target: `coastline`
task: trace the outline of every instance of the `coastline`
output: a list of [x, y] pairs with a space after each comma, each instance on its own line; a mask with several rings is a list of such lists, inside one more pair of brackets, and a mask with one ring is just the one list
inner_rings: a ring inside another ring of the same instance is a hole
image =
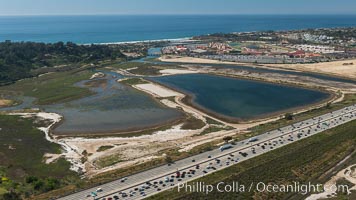
[[[159, 39], [145, 40], [131, 41], [113, 42], [98, 43], [94, 43], [92, 44], [101, 45], [107, 45], [124, 44], [132, 44], [143, 43], [160, 42], [181, 42], [196, 41], [192, 39], [194, 38], [192, 37], [181, 37], [183, 38], [179, 38], [163, 39]], [[91, 45], [91, 43], [85, 43], [87, 44], [82, 44], [85, 45]]]
[[[196, 103], [194, 101], [194, 96], [172, 89], [173, 90], [183, 94], [183, 96], [178, 96], [170, 103], [183, 107], [180, 107], [186, 109], [192, 108], [192, 112], [199, 111], [196, 113], [202, 114], [203, 117], [211, 117], [214, 119], [219, 119], [216, 121], [223, 121], [225, 125], [231, 125], [235, 128], [231, 131], [218, 131], [210, 133], [204, 136], [190, 136], [199, 138], [191, 139], [191, 145], [182, 145], [180, 146], [186, 150], [199, 143], [204, 144], [217, 138], [221, 138], [228, 134], [237, 134], [236, 132], [240, 133], [241, 130], [245, 131], [247, 128], [272, 121], [276, 121], [282, 117], [279, 114], [287, 112], [291, 112], [300, 113], [323, 106], [323, 104], [336, 98], [337, 97], [334, 93], [328, 92], [331, 95], [329, 97], [311, 104], [304, 105], [289, 109], [257, 116], [250, 119], [241, 119], [225, 116], [204, 108]], [[81, 152], [82, 149], [70, 142], [71, 140], [80, 139], [86, 140], [86, 138], [96, 140], [95, 142], [100, 143], [109, 137], [113, 137], [117, 140], [121, 139], [126, 140], [131, 140], [136, 142], [137, 138], [154, 138], [153, 134], [162, 131], [157, 129], [168, 127], [167, 130], [180, 123], [186, 116], [189, 113], [184, 110], [182, 119], [169, 121], [164, 122], [162, 125], [155, 125], [152, 127], [144, 127], [121, 130], [98, 132], [89, 133], [61, 134], [55, 134], [54, 128], [62, 123], [63, 123], [64, 118], [54, 123], [47, 129], [42, 129], [46, 134], [46, 140], [48, 135], [54, 137], [47, 140], [56, 140], [60, 144], [61, 142], [64, 150], [80, 158], [84, 158]], [[260, 81], [265, 83], [285, 85], [295, 87], [304, 87], [305, 85], [300, 85], [287, 82], [274, 82], [261, 78], [261, 79], [249, 77], [229, 76], [217, 73], [209, 73], [218, 76], [222, 76], [231, 78], [248, 79], [246, 80]], [[170, 107], [167, 99], [163, 100], [158, 98], [151, 94], [147, 95], [166, 107]], [[252, 67], [263, 67], [258, 65], [254, 66], [244, 63], [229, 62], [226, 64], [242, 65]], [[79, 169], [78, 166], [84, 166], [84, 163], [77, 162], [78, 158], [73, 164], [70, 160], [74, 157], [68, 157], [68, 160]], [[183, 136], [177, 135], [174, 131], [171, 134], [179, 140], [184, 141]], [[92, 161], [98, 157], [100, 157], [95, 155], [93, 159], [85, 163], [93, 165]], [[126, 161], [112, 167], [117, 167], [123, 164], [127, 164], [132, 161]], [[225, 64], [224, 62], [218, 61], [213, 61], [219, 64]], [[169, 88], [165, 85], [160, 85], [165, 88]], [[165, 75], [175, 75], [173, 73]], [[146, 90], [142, 92], [149, 93]], [[149, 133], [144, 131], [152, 131]], [[138, 136], [141, 132], [145, 132]], [[134, 148], [134, 144], [130, 147]], [[160, 141], [167, 138], [162, 138]], [[197, 132], [201, 130], [194, 130]], [[126, 136], [130, 134], [133, 136]], [[156, 81], [155, 84], [159, 84]], [[176, 110], [181, 110], [177, 108]], [[184, 131], [185, 133], [189, 131]]]

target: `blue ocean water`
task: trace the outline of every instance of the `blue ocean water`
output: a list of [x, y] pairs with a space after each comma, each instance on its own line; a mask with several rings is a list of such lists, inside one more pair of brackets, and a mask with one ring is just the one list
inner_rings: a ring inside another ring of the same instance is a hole
[[356, 25], [356, 15], [308, 15], [304, 16], [298, 15], [177, 15], [156, 15], [146, 16], [142, 15], [138, 16], [130, 15], [110, 15], [105, 16], [0, 16], [0, 41], [8, 40], [19, 41], [53, 42], [62, 41], [70, 41], [78, 43], [99, 43], [150, 40], [181, 38], [204, 34], [223, 32], [239, 32], [269, 30], [284, 30], [314, 28], [348, 27]]

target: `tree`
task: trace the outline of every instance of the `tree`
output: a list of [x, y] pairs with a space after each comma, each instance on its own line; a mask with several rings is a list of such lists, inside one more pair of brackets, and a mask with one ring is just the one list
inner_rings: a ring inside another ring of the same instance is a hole
[[55, 67], [59, 65], [63, 65], [72, 66], [67, 69], [68, 70], [78, 67], [78, 63], [86, 64], [109, 59], [114, 60], [118, 58], [126, 58], [126, 56], [122, 54], [119, 48], [115, 46], [99, 45], [78, 45], [71, 42], [63, 43], [63, 42], [44, 44], [46, 43], [24, 42], [14, 42], [8, 41], [6, 42], [0, 42], [0, 85], [10, 84], [20, 79], [32, 77], [48, 72], [52, 72], [57, 69]]
[[17, 200], [21, 199], [20, 195], [12, 191], [10, 191], [10, 192], [3, 195], [3, 199], [6, 200]]
[[331, 103], [329, 102], [326, 104], [326, 108], [329, 109], [331, 108]]
[[50, 191], [55, 189], [59, 187], [60, 185], [60, 181], [58, 179], [52, 178], [48, 178], [45, 180], [44, 191]]
[[226, 136], [222, 139], [226, 142], [224, 143], [228, 143], [230, 140], [234, 139], [230, 136]]
[[42, 189], [45, 183], [41, 180], [37, 180], [39, 181], [34, 182], [33, 186], [35, 191], [36, 189], [38, 191]]
[[171, 157], [170, 156], [166, 156], [165, 159], [166, 163], [172, 163], [173, 161]]
[[294, 114], [288, 113], [285, 114], [285, 119], [289, 120], [293, 120], [294, 116], [292, 115]]
[[38, 178], [34, 176], [28, 176], [27, 178], [26, 176], [25, 182], [28, 183], [32, 183], [38, 181]]

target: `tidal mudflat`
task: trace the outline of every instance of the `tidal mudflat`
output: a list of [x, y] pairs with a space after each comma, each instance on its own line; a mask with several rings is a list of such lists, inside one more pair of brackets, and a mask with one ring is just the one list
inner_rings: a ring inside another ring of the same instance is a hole
[[[72, 134], [79, 133], [83, 134], [102, 133], [109, 133], [117, 131], [129, 131], [162, 125], [179, 119], [183, 115], [174, 109], [166, 108], [148, 95], [134, 89], [130, 87], [117, 82], [117, 79], [122, 78], [121, 75], [111, 72], [106, 72], [106, 77], [102, 79], [101, 84], [90, 87], [97, 94], [67, 103], [50, 106], [46, 106], [45, 109], [48, 112], [55, 112], [64, 116], [64, 120], [54, 131], [55, 134]], [[83, 81], [76, 84], [81, 87], [89, 87], [85, 84], [89, 81]]]
[[63, 120], [56, 127], [52, 133], [56, 135], [72, 135], [83, 134], [83, 135], [116, 133], [120, 132], [129, 131], [141, 130], [145, 128], [151, 128], [161, 126], [178, 120], [184, 117], [182, 113], [174, 109], [168, 108], [161, 104], [149, 95], [141, 92], [129, 86], [116, 82], [123, 76], [113, 72], [105, 72], [106, 77], [93, 80], [85, 80], [74, 84], [79, 87], [88, 87], [96, 94], [65, 103], [61, 103], [50, 105], [34, 105], [35, 98], [29, 97], [19, 97], [23, 104], [12, 107], [7, 107], [0, 110], [5, 111], [18, 110], [26, 108], [39, 108], [44, 111], [57, 113], [63, 116]]

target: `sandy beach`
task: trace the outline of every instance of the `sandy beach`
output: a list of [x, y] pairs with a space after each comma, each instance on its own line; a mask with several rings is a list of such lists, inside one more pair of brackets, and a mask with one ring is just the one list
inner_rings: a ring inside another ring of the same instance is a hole
[[153, 95], [155, 97], [170, 97], [177, 96], [181, 96], [183, 95], [175, 91], [171, 90], [167, 88], [165, 88], [159, 85], [150, 83], [146, 83], [148, 84], [142, 84], [134, 85], [133, 87], [139, 90], [141, 90]]
[[189, 74], [200, 73], [197, 71], [188, 70], [176, 69], [163, 69], [165, 70], [160, 70], [160, 73], [163, 75], [170, 75], [185, 74]]

